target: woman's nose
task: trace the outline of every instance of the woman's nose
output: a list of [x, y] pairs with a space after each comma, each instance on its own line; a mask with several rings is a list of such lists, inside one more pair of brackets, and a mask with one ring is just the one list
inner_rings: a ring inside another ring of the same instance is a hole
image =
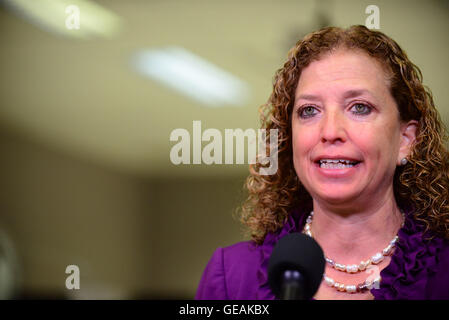
[[346, 139], [345, 121], [343, 115], [338, 111], [333, 111], [331, 112], [327, 112], [322, 119], [321, 124], [321, 140], [324, 144], [325, 142], [334, 143], [339, 141], [345, 143]]

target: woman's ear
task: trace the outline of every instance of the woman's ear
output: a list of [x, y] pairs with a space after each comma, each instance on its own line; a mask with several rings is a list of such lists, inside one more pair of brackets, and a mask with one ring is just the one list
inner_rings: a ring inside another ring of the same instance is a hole
[[401, 132], [401, 136], [400, 147], [397, 161], [398, 165], [401, 165], [401, 160], [404, 158], [408, 158], [410, 154], [411, 148], [416, 139], [416, 135], [418, 126], [418, 121], [414, 120], [410, 120], [410, 121], [406, 123], [402, 123], [400, 128]]

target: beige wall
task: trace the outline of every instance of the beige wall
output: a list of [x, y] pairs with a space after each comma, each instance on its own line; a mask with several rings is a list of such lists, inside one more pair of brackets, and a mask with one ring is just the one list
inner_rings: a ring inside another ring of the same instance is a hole
[[[239, 224], [232, 219], [232, 213], [239, 202], [244, 177], [230, 178], [226, 180], [140, 179], [65, 156], [34, 144], [3, 131], [0, 137], [2, 155], [0, 159], [1, 190], [1, 206], [0, 225], [14, 241], [21, 266], [21, 293], [33, 296], [69, 296], [81, 298], [131, 298], [135, 297], [152, 298], [192, 298], [202, 272], [213, 250], [218, 246], [228, 245], [241, 239]], [[65, 290], [65, 267], [70, 264], [79, 265], [81, 273], [81, 289], [77, 292]]]
[[173, 294], [177, 297], [193, 298], [194, 293], [203, 270], [216, 247], [229, 245], [243, 239], [240, 224], [232, 216], [236, 208], [243, 196], [241, 191], [244, 177], [238, 178], [231, 177], [227, 179], [195, 179], [185, 180], [181, 179], [159, 180], [152, 183], [156, 206], [152, 218], [154, 228], [151, 237], [153, 244], [152, 265], [155, 277], [152, 281], [154, 290], [170, 298]]

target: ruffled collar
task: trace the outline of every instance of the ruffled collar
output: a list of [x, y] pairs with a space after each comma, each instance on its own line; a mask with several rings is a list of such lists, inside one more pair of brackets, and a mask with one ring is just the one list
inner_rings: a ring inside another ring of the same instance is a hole
[[382, 270], [380, 274], [382, 280], [378, 289], [372, 289], [371, 292], [376, 300], [406, 300], [417, 299], [421, 300], [426, 299], [426, 292], [427, 282], [430, 275], [435, 273], [437, 269], [438, 259], [438, 254], [444, 245], [444, 239], [436, 237], [429, 241], [431, 234], [424, 232], [424, 227], [413, 218], [412, 211], [408, 210], [406, 214], [405, 224], [398, 232], [399, 239], [389, 265]]
[[[438, 253], [444, 244], [442, 239], [435, 237], [430, 241], [426, 240], [430, 234], [424, 234], [423, 229], [413, 218], [410, 209], [404, 210], [405, 216], [405, 222], [403, 227], [399, 230], [398, 235], [399, 239], [389, 265], [382, 270], [380, 274], [382, 279], [379, 288], [370, 291], [376, 300], [390, 299], [425, 299], [427, 281], [429, 274], [436, 272]], [[294, 209], [288, 217], [282, 228], [276, 232], [267, 234], [263, 242], [259, 247], [261, 252], [259, 268], [257, 272], [258, 286], [257, 299], [264, 300], [272, 300], [276, 298], [269, 288], [267, 271], [269, 259], [273, 249], [278, 240], [289, 233], [297, 232], [301, 232], [304, 226], [308, 213], [302, 212], [298, 209]]]

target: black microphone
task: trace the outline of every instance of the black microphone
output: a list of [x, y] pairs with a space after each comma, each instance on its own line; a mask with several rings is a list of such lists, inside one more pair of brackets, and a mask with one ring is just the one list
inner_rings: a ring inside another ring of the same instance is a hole
[[317, 242], [311, 237], [301, 233], [292, 233], [285, 236], [278, 241], [274, 248], [269, 261], [268, 270], [268, 279], [269, 285], [272, 291], [278, 299], [287, 300], [307, 300], [313, 297], [321, 284], [325, 266], [325, 260], [323, 251]]

